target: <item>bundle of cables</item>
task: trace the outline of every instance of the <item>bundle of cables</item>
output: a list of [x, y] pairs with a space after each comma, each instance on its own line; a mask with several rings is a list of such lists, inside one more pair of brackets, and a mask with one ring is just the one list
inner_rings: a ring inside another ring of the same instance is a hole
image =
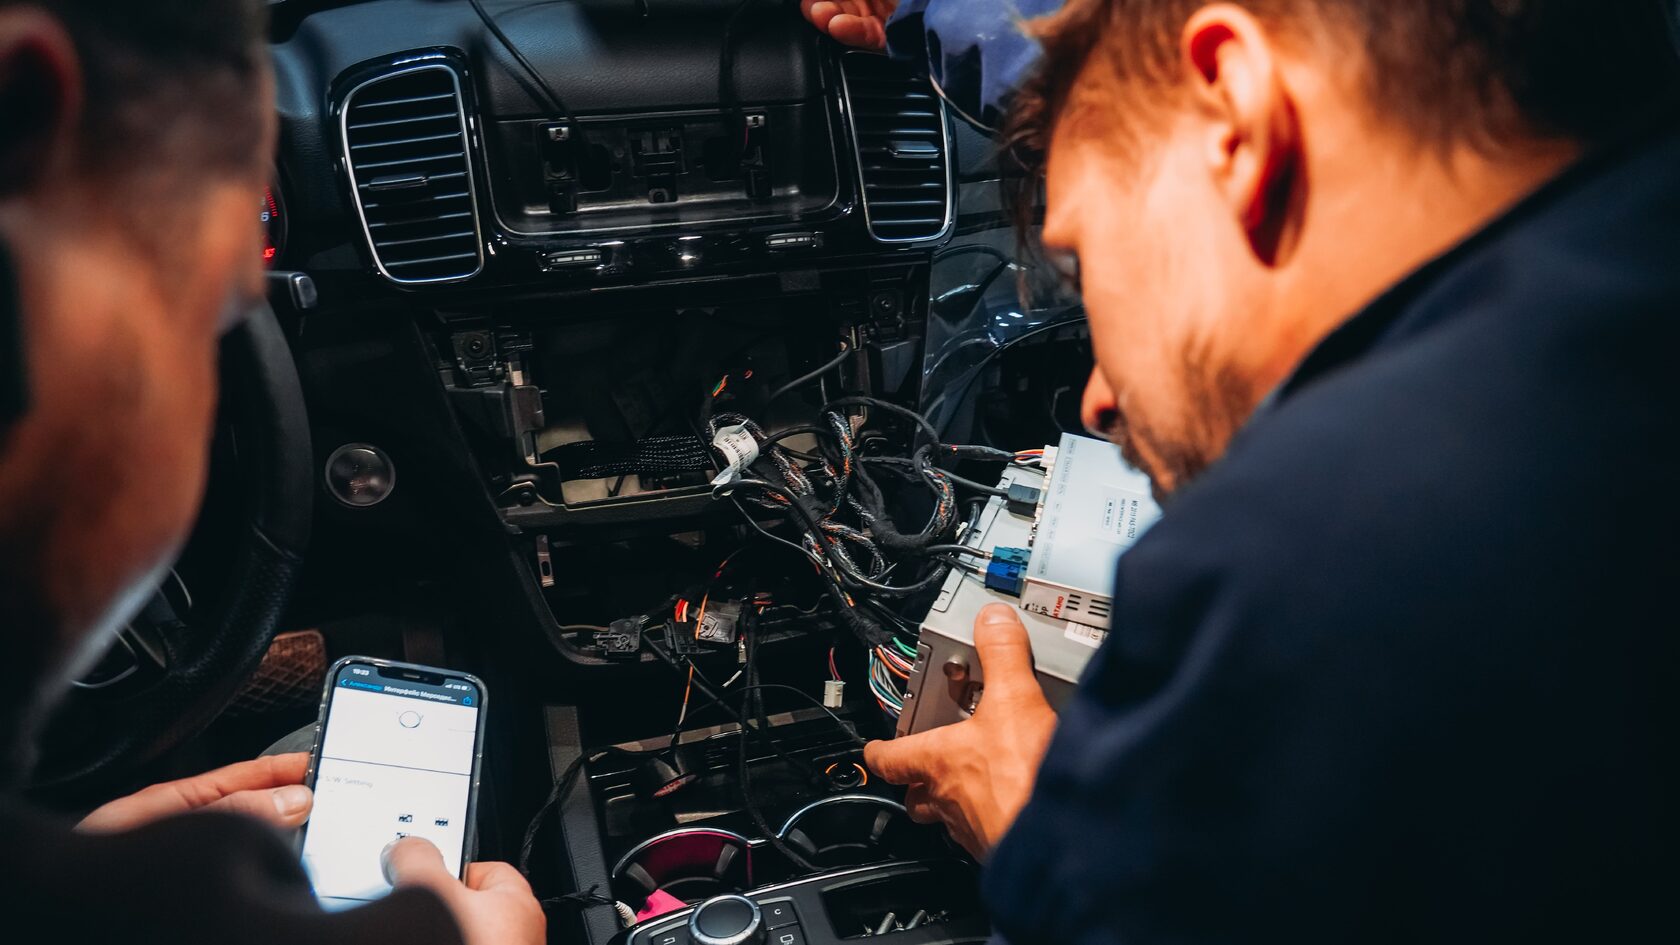
[[[969, 458], [1004, 463], [1015, 461], [1015, 453], [991, 448], [942, 444], [926, 419], [904, 407], [871, 397], [843, 397], [822, 406], [820, 424], [798, 426], [769, 435], [749, 417], [731, 412], [710, 417], [708, 431], [715, 440], [730, 428], [745, 430], [754, 439], [759, 456], [742, 474], [713, 488], [715, 498], [733, 500], [748, 523], [763, 535], [796, 551], [814, 566], [847, 627], [870, 649], [891, 646], [895, 634], [882, 621], [901, 629], [905, 624], [883, 601], [910, 597], [939, 586], [952, 568], [975, 569], [953, 554], [949, 543], [959, 522], [958, 487], [993, 495], [998, 490], [965, 480], [935, 464], [940, 459]], [[914, 431], [910, 457], [865, 455], [859, 451], [859, 434], [844, 409], [857, 406], [910, 422]], [[887, 498], [871, 469], [894, 471], [931, 492], [932, 506], [926, 522], [916, 532], [902, 532], [887, 510]], [[773, 512], [799, 531], [797, 543], [774, 534], [747, 510], [747, 504]], [[801, 433], [815, 436], [820, 453], [800, 453], [783, 446], [784, 441]], [[900, 570], [913, 572], [907, 580], [897, 581]]]
[[916, 655], [915, 648], [895, 636], [890, 644], [876, 647], [869, 653], [869, 685], [872, 693], [882, 711], [891, 718], [897, 718], [903, 710], [903, 684], [909, 680]]

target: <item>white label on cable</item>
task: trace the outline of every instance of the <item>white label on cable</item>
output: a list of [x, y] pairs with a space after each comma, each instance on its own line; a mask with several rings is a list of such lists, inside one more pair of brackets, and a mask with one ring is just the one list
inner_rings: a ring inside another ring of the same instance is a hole
[[1069, 640], [1094, 648], [1100, 647], [1107, 637], [1107, 632], [1096, 627], [1075, 622], [1069, 621], [1064, 636]]
[[744, 425], [737, 424], [720, 428], [716, 433], [712, 442], [713, 447], [720, 451], [726, 459], [727, 465], [712, 482], [713, 486], [725, 485], [737, 479], [744, 469], [755, 461], [759, 455], [758, 441]]

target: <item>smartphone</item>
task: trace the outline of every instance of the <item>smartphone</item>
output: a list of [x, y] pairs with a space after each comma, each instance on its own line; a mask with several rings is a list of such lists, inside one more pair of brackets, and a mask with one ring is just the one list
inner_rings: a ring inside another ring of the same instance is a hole
[[318, 900], [328, 909], [350, 908], [379, 898], [392, 891], [379, 862], [385, 846], [404, 836], [421, 836], [437, 846], [451, 872], [461, 875], [474, 849], [476, 801], [481, 773], [487, 695], [483, 683], [471, 675], [450, 670], [363, 657], [347, 657], [334, 664], [327, 674], [307, 782], [314, 792], [314, 806], [301, 840], [302, 859]]

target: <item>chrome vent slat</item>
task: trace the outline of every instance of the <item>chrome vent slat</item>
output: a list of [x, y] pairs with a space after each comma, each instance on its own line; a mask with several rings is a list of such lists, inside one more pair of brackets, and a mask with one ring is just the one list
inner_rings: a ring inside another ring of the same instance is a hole
[[403, 286], [451, 282], [473, 278], [484, 266], [484, 251], [477, 219], [477, 199], [470, 159], [467, 117], [460, 79], [454, 68], [442, 62], [402, 67], [364, 82], [348, 92], [341, 106], [341, 135], [356, 203], [376, 266], [384, 277]]
[[424, 136], [383, 142], [371, 142], [360, 144], [351, 145], [352, 150], [363, 150], [373, 148], [380, 148], [451, 140], [457, 137], [453, 132], [444, 134]]
[[407, 125], [420, 122], [435, 121], [452, 121], [457, 117], [454, 112], [440, 114], [354, 123], [348, 127], [353, 131], [361, 131], [385, 127]]
[[[467, 176], [465, 171], [454, 171], [450, 172], [436, 173], [428, 175], [424, 175], [428, 181], [433, 182], [444, 180], [463, 179]], [[374, 187], [374, 184], [368, 183], [358, 185], [360, 189], [370, 189]], [[460, 196], [468, 196], [464, 194]]]
[[441, 154], [412, 158], [408, 158], [376, 162], [363, 162], [358, 164], [358, 170], [369, 170], [403, 166], [417, 163], [449, 161], [458, 160], [458, 155], [448, 154]]
[[842, 75], [862, 186], [862, 202], [870, 234], [879, 243], [925, 242], [942, 237], [950, 228], [953, 212], [953, 188], [950, 147], [944, 106], [927, 79], [884, 57], [865, 53], [848, 53], [841, 57]]
[[443, 262], [467, 259], [476, 259], [476, 253], [462, 253], [456, 254], [399, 261], [388, 262], [387, 267], [408, 267]]
[[377, 245], [382, 248], [423, 243], [449, 239], [457, 239], [465, 237], [471, 237], [475, 235], [471, 230], [457, 232], [413, 238], [389, 240], [380, 239], [376, 240]]
[[[469, 218], [474, 215], [469, 211], [464, 211], [446, 214], [442, 214], [428, 218], [420, 222], [438, 221]], [[383, 228], [395, 226], [411, 225], [411, 222], [397, 221], [369, 222], [369, 228]]]
[[366, 109], [390, 107], [436, 101], [446, 100], [454, 97], [452, 93], [441, 93], [439, 94], [395, 99], [364, 103], [360, 104], [357, 108]]

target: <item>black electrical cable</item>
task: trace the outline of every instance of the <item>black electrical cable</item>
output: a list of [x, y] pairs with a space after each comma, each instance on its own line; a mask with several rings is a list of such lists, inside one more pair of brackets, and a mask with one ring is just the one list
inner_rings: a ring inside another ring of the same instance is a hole
[[[974, 300], [961, 315], [966, 315], [976, 307], [1002, 274], [1013, 267], [1018, 272], [1026, 272], [1027, 268], [1015, 264], [1013, 260], [1007, 260], [999, 263], [977, 282], [953, 287], [932, 299], [941, 321], [956, 321], [942, 314], [942, 310], [954, 299], [971, 296]], [[926, 374], [930, 377], [935, 371], [929, 370]]]
[[981, 445], [959, 444], [944, 445], [943, 449], [955, 456], [1004, 463], [1012, 462], [1019, 454], [1018, 452]]
[[812, 560], [810, 553], [803, 547], [787, 540], [768, 531], [747, 511], [738, 498], [730, 496], [731, 500], [747, 523], [761, 535], [766, 538], [789, 548], [807, 560]]
[[755, 0], [741, 0], [731, 12], [725, 24], [720, 45], [718, 89], [719, 104], [732, 126], [739, 126], [740, 135], [736, 142], [735, 153], [739, 156], [744, 152], [746, 140], [746, 130], [734, 78], [735, 50], [738, 24]]
[[[866, 744], [866, 740], [857, 735], [851, 725], [816, 697], [795, 686], [775, 683], [749, 683], [735, 688], [735, 693], [751, 692], [780, 691], [796, 694], [826, 715], [848, 741], [861, 748]], [[678, 738], [690, 728], [696, 727], [692, 720], [698, 713], [716, 706], [723, 707], [722, 694], [716, 697], [710, 696], [690, 710], [687, 724], [673, 734]]]
[[833, 431], [829, 428], [819, 424], [800, 424], [779, 430], [775, 433], [767, 435], [760, 443], [761, 453], [765, 447], [779, 444], [784, 440], [800, 434], [823, 435], [830, 435]]
[[[1056, 320], [1035, 327], [1017, 336], [1006, 341], [989, 351], [970, 368], [971, 376], [958, 393], [953, 403], [959, 405], [967, 399], [985, 366], [1018, 344], [1058, 329], [1072, 327], [1078, 323], [1078, 319], [1062, 319], [1060, 315], [1077, 309], [1081, 306], [1076, 305], [1063, 310], [1055, 316]], [[928, 412], [932, 413], [950, 397], [948, 389], [929, 405]]]
[[[567, 796], [585, 765], [607, 757], [617, 756], [635, 759], [658, 754], [677, 744], [686, 728], [678, 728], [667, 747], [635, 751], [613, 747], [586, 753], [575, 759], [554, 783], [550, 792], [529, 823], [521, 842], [518, 866], [521, 873], [529, 877], [529, 862], [546, 816]], [[841, 734], [860, 748], [866, 743], [848, 723], [814, 696], [796, 687], [779, 684], [754, 683], [749, 676], [749, 684], [738, 691], [742, 694], [767, 690], [787, 691], [797, 694], [824, 712], [834, 723]], [[690, 714], [691, 719], [705, 709], [717, 705], [731, 712], [741, 727], [742, 745], [752, 733], [769, 740], [761, 725], [748, 726], [744, 712], [737, 713], [719, 694], [713, 693]], [[772, 743], [771, 748], [782, 759], [792, 765], [798, 764]], [[749, 641], [749, 660], [755, 645]], [[704, 677], [696, 671], [697, 680]]]
[[918, 634], [920, 629], [902, 616], [895, 613], [883, 603], [868, 598], [864, 604], [883, 616], [892, 624], [908, 634]]
[[[990, 486], [959, 476], [948, 470], [941, 469], [940, 472], [954, 484], [983, 494], [1002, 497], [1007, 495], [1007, 490], [1001, 488]], [[862, 457], [861, 462], [897, 467], [902, 466], [915, 467], [915, 462], [901, 457]]]
[[951, 480], [953, 484], [990, 496], [1004, 497], [1008, 494], [1006, 489], [986, 485], [957, 475], [947, 470], [943, 470], [945, 476]]
[[957, 544], [932, 545], [923, 550], [931, 554], [966, 554], [987, 559], [992, 558], [992, 552], [970, 546]]
[[850, 406], [865, 406], [891, 413], [911, 421], [934, 443], [940, 442], [940, 435], [924, 415], [905, 407], [872, 397], [858, 395], [835, 399], [823, 405], [822, 412], [827, 412], [834, 408]]
[[[742, 793], [744, 807], [762, 836], [768, 840], [774, 848], [798, 868], [807, 873], [818, 872], [817, 867], [783, 840], [777, 831], [769, 825], [759, 807], [751, 787], [748, 742], [749, 734], [744, 722], [739, 739], [737, 751], [737, 777]], [[747, 638], [745, 673], [749, 686], [756, 686], [758, 669], [756, 633]], [[753, 689], [749, 689], [741, 693], [741, 713], [743, 717], [750, 713]], [[767, 747], [777, 750], [762, 729], [758, 727], [759, 734], [765, 734]], [[762, 712], [762, 699], [758, 699], [760, 709]]]
[[539, 88], [547, 99], [550, 107], [557, 115], [564, 118], [574, 128], [578, 127], [577, 119], [563, 100], [519, 48], [507, 35], [483, 6], [481, 0], [469, 0], [470, 4], [486, 27], [512, 56]]
[[[849, 568], [844, 561], [835, 555], [826, 553], [833, 543], [833, 539], [825, 534], [812, 512], [799, 502], [791, 502], [787, 507], [802, 524], [809, 535], [820, 536], [818, 543], [830, 563], [840, 575], [843, 584], [876, 593], [894, 596], [909, 596], [927, 588], [943, 579], [942, 571], [911, 585], [898, 586], [881, 583]], [[775, 489], [771, 484], [757, 480], [741, 480], [731, 484], [732, 487], [747, 486]]]
[[[750, 730], [755, 727], [728, 703], [723, 696], [704, 674], [689, 659], [680, 661], [648, 636], [644, 635], [643, 643], [661, 659], [679, 672], [694, 666], [694, 682], [697, 688], [733, 718], [744, 729]], [[771, 746], [777, 755], [791, 766], [798, 767], [797, 763], [778, 748]], [[830, 716], [845, 730], [844, 722], [830, 712]]]
[[935, 252], [932, 259], [936, 262], [963, 255], [978, 254], [986, 255], [1005, 263], [1013, 263], [1015, 259], [999, 249], [983, 243], [969, 243], [953, 246], [949, 246]]
[[529, 877], [529, 866], [535, 843], [547, 814], [558, 806], [569, 793], [571, 788], [587, 763], [609, 756], [620, 756], [637, 758], [658, 753], [666, 749], [654, 749], [638, 752], [613, 747], [585, 753], [578, 756], [554, 782], [550, 792], [529, 823], [521, 842], [518, 867], [522, 875]]
[[831, 371], [841, 366], [852, 353], [851, 346], [842, 340], [840, 353], [832, 359], [816, 369], [779, 387], [768, 396], [766, 404], [772, 403], [787, 394], [807, 384], [822, 378]]

